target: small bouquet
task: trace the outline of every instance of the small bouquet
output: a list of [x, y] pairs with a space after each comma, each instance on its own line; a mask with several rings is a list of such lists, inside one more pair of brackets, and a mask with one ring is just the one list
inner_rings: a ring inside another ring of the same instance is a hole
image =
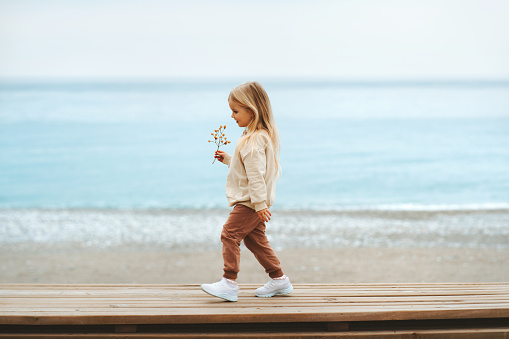
[[[225, 128], [226, 130], [226, 125], [222, 125], [212, 133], [211, 134], [214, 138], [214, 140], [208, 140], [208, 142], [212, 142], [216, 144], [217, 146], [217, 151], [221, 145], [226, 145], [232, 142], [228, 140], [227, 139], [224, 133], [223, 133]], [[214, 163], [216, 159], [214, 159], [213, 163]]]

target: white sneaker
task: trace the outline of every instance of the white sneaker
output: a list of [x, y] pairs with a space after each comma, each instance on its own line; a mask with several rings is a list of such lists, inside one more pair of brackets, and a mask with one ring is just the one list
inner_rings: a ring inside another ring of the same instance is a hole
[[283, 295], [291, 293], [293, 290], [293, 286], [292, 286], [288, 277], [285, 277], [285, 279], [272, 279], [262, 287], [258, 288], [255, 292], [255, 295], [259, 297], [271, 297], [275, 295]]
[[229, 282], [226, 278], [222, 278], [222, 280], [212, 284], [202, 284], [201, 289], [205, 292], [211, 295], [230, 301], [236, 301], [239, 299], [237, 294], [239, 289], [238, 285], [232, 282]]

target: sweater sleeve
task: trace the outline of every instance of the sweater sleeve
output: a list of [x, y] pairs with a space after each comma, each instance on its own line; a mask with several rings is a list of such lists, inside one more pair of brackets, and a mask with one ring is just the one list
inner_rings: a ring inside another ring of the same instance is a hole
[[227, 152], [224, 156], [224, 158], [223, 163], [227, 165], [229, 167], [230, 167], [231, 159], [232, 159], [232, 155], [228, 154]]
[[241, 153], [242, 161], [243, 162], [248, 180], [249, 194], [251, 202], [254, 206], [257, 212], [267, 208], [267, 189], [265, 180], [266, 168], [266, 163], [265, 146], [262, 140], [257, 140], [254, 145], [246, 145]]

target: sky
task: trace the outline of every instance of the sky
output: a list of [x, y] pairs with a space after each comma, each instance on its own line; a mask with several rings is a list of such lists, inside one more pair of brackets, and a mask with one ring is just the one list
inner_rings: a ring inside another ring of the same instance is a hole
[[96, 0], [79, 1], [67, 0], [0, 0], [0, 79], [23, 78], [110, 78], [120, 79], [143, 78], [223, 78], [248, 77], [336, 79], [351, 80], [474, 79], [509, 80], [509, 0], [360, 0], [308, 1], [290, 0], [228, 1]]

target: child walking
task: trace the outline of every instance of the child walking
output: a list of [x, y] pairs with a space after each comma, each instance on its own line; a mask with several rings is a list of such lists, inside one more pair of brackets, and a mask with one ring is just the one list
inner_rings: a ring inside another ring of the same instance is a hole
[[240, 261], [240, 245], [242, 241], [265, 269], [270, 278], [269, 282], [255, 291], [257, 297], [269, 297], [291, 293], [293, 288], [288, 277], [284, 274], [279, 260], [269, 243], [265, 233], [265, 223], [270, 220], [271, 214], [269, 210], [275, 199], [275, 185], [279, 172], [278, 158], [280, 146], [279, 137], [268, 96], [259, 82], [248, 82], [233, 89], [229, 94], [228, 102], [232, 112], [231, 116], [240, 127], [245, 127], [244, 133], [237, 143], [233, 155], [217, 150], [214, 157], [229, 167], [226, 184], [226, 194], [229, 204], [233, 209], [223, 227], [221, 239], [223, 245], [224, 275], [219, 282], [201, 285], [202, 290], [211, 295], [230, 301], [237, 301], [239, 288], [236, 282]]

